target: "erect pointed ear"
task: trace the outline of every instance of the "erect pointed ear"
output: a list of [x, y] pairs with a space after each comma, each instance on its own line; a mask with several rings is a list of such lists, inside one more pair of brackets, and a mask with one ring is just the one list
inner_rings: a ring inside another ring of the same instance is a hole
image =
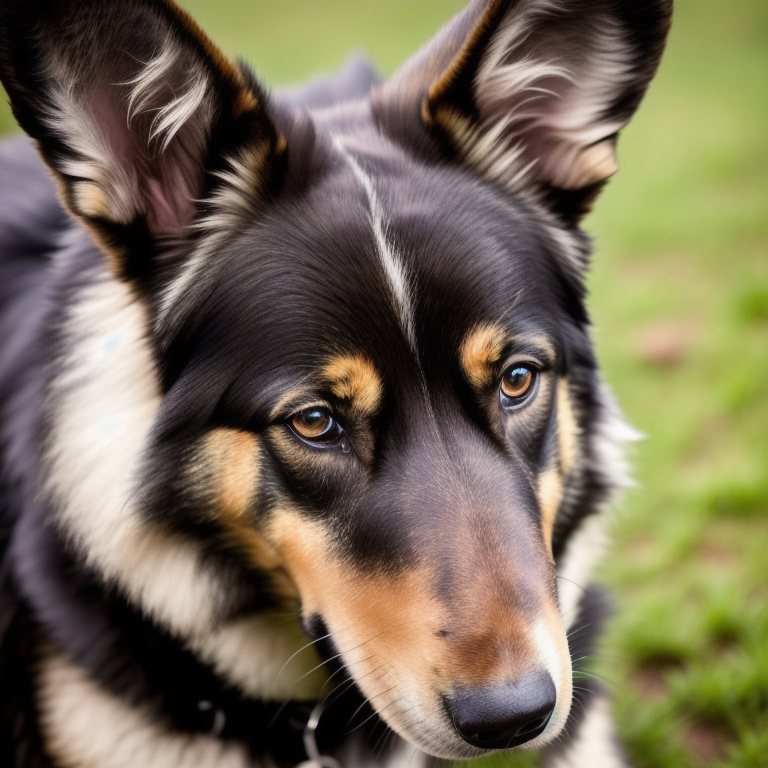
[[83, 221], [122, 277], [142, 276], [152, 270], [152, 256], [160, 248], [187, 238], [202, 198], [217, 199], [217, 186], [235, 183], [256, 199], [268, 183], [284, 144], [269, 116], [264, 94], [227, 61], [186, 13], [169, 0], [4, 0], [0, 9], [0, 73], [19, 124], [37, 141], [42, 154], [57, 178], [66, 206]]
[[475, 0], [375, 95], [373, 108], [382, 126], [397, 138], [407, 140], [409, 116], [418, 118], [424, 126], [477, 171], [511, 191], [550, 205], [569, 222], [577, 221], [607, 178], [616, 171], [615, 147], [617, 132], [628, 122], [637, 107], [658, 65], [670, 21], [672, 0]]

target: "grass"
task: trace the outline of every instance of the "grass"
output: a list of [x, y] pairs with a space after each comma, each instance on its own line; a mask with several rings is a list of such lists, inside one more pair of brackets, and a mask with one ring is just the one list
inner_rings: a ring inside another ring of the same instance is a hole
[[[634, 455], [639, 488], [628, 496], [613, 524], [613, 552], [599, 576], [614, 589], [618, 610], [595, 668], [612, 690], [621, 735], [636, 768], [760, 768], [768, 763], [768, 347], [768, 9], [764, 0], [677, 0], [675, 21], [663, 65], [640, 112], [620, 141], [621, 172], [609, 185], [587, 225], [598, 245], [590, 286], [595, 336], [606, 374], [632, 422], [647, 435]], [[351, 49], [365, 49], [389, 72], [461, 6], [464, 0], [337, 0], [333, 1], [188, 0], [185, 4], [232, 55], [245, 55], [271, 85], [299, 80], [316, 71], [336, 68]], [[496, 756], [475, 764], [488, 767], [535, 766], [533, 757], [524, 754], [514, 758]], [[0, 111], [0, 131], [12, 125], [7, 111]]]
[[768, 153], [764, 150], [768, 126], [768, 8], [764, 3], [741, 1], [725, 7], [709, 0], [678, 1], [666, 58], [641, 112], [621, 140], [622, 173], [613, 181], [588, 225], [597, 238], [598, 253], [591, 283], [596, 340], [609, 378], [632, 422], [648, 435], [635, 456], [640, 489], [630, 495], [613, 528], [615, 558], [606, 563], [600, 576], [614, 587], [619, 607], [597, 669], [613, 690], [621, 731], [636, 768], [757, 767], [766, 765], [768, 750], [768, 557], [768, 397]]

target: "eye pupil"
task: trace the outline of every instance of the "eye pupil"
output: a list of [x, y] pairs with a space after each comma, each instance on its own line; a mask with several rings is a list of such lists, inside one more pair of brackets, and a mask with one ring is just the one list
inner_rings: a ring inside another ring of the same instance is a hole
[[302, 421], [305, 426], [311, 429], [323, 429], [329, 418], [321, 410], [313, 410], [302, 413]]
[[507, 370], [503, 377], [501, 385], [502, 394], [506, 397], [511, 399], [518, 400], [526, 396], [531, 390], [535, 381], [535, 373], [530, 367], [522, 365], [516, 365]]
[[341, 428], [332, 416], [325, 410], [321, 408], [309, 408], [299, 412], [293, 416], [290, 423], [295, 432], [301, 437], [314, 442], [333, 442], [342, 432]]

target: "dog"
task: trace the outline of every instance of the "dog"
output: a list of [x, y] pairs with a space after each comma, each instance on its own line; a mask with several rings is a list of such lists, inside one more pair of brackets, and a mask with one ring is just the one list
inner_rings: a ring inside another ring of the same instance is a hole
[[359, 58], [336, 76], [270, 95], [246, 66], [231, 63], [173, 0], [5, 0], [0, 8], [0, 73], [18, 123], [31, 138], [11, 139], [0, 148], [0, 511], [2, 515], [0, 761], [5, 768], [431, 767], [509, 749], [539, 749], [547, 766], [616, 768], [627, 764], [613, 734], [606, 692], [590, 677], [573, 681], [597, 634], [605, 600], [587, 583], [601, 549], [604, 511], [627, 478], [623, 447], [632, 434], [602, 383], [590, 339], [584, 284], [591, 246], [578, 223], [616, 167], [615, 140], [638, 106], [660, 59], [671, 16], [670, 0], [474, 0], [393, 76], [383, 81]]

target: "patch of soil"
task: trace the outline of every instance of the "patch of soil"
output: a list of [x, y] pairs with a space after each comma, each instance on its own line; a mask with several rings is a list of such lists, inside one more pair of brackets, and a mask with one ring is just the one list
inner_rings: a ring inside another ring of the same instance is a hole
[[728, 571], [734, 568], [738, 563], [740, 554], [737, 550], [721, 541], [716, 541], [711, 538], [705, 538], [698, 547], [698, 552], [705, 570], [719, 572]]
[[694, 723], [685, 727], [682, 735], [685, 745], [693, 755], [700, 766], [706, 767], [724, 758], [729, 738], [725, 733], [710, 725], [699, 723]]
[[636, 671], [631, 678], [633, 686], [637, 689], [644, 698], [656, 700], [663, 699], [668, 695], [669, 687], [665, 679], [665, 675], [669, 668], [669, 665], [645, 665]]
[[636, 344], [638, 357], [645, 363], [662, 368], [672, 368], [681, 364], [692, 346], [696, 334], [690, 323], [671, 320], [654, 322], [646, 327], [639, 333]]
[[684, 659], [674, 654], [657, 654], [645, 660], [635, 669], [631, 679], [640, 693], [650, 699], [659, 699], [668, 695], [669, 691], [668, 676], [671, 672], [684, 669], [686, 665]]
[[658, 541], [656, 537], [648, 533], [644, 533], [633, 537], [623, 548], [628, 560], [635, 562], [643, 561], [649, 559], [658, 548]]

